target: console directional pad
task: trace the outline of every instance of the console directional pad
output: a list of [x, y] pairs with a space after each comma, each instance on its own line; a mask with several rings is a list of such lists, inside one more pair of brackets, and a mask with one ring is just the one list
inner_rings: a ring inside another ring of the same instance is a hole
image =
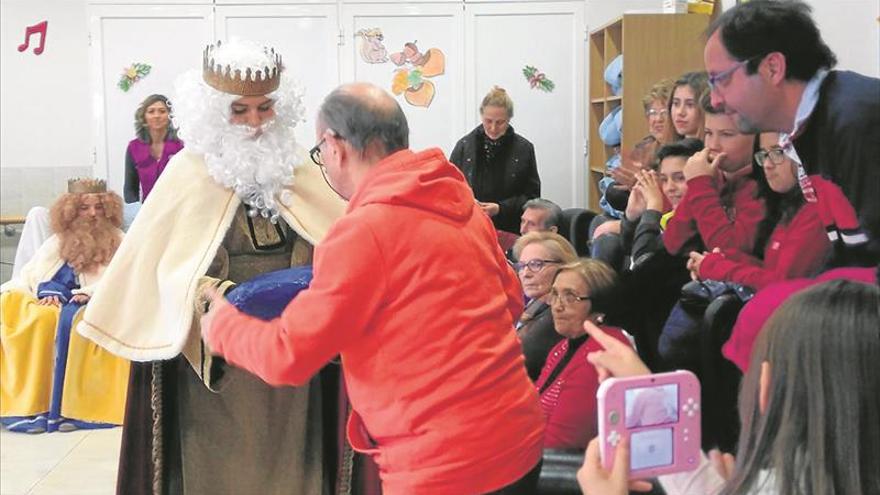
[[613, 430], [608, 434], [607, 439], [608, 443], [613, 447], [617, 446], [620, 440], [620, 436], [618, 432], [615, 430]]
[[695, 402], [693, 398], [688, 398], [686, 402], [682, 407], [682, 409], [688, 417], [692, 417], [699, 412], [700, 408], [699, 403]]

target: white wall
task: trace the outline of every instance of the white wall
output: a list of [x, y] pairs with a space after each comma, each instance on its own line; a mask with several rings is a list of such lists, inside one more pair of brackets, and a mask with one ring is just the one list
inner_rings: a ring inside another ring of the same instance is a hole
[[624, 13], [636, 11], [641, 12], [662, 12], [662, 0], [585, 0], [586, 6], [586, 14], [588, 30], [592, 31], [606, 24]]
[[[88, 0], [0, 0], [0, 151], [1, 210], [6, 214], [20, 214], [33, 204], [45, 204], [60, 191], [67, 177], [91, 172], [93, 160], [91, 153], [95, 138], [92, 124], [95, 102], [89, 85]], [[856, 70], [876, 77], [880, 75], [880, 25], [877, 20], [880, 10], [876, 0], [809, 0], [825, 39], [838, 55], [840, 68]], [[584, 0], [587, 29], [592, 30], [626, 11], [660, 10], [661, 0]], [[23, 41], [25, 27], [44, 20], [49, 22], [45, 53], [36, 57], [31, 50], [21, 53], [15, 49]], [[721, 0], [721, 6], [725, 9], [735, 5], [735, 0]], [[183, 3], [183, 0], [165, 0], [165, 3]], [[189, 0], [189, 3], [205, 3], [207, 0]], [[116, 3], [134, 3], [134, 0], [120, 0]], [[257, 3], [243, 0], [239, 3]]]
[[[875, 77], [880, 77], [880, 18], [880, 3], [876, 0], [802, 0], [813, 8], [812, 15], [817, 22], [824, 39], [838, 58], [838, 69], [851, 70]], [[736, 5], [735, 0], [719, 0], [724, 11]]]
[[[91, 114], [89, 87], [88, 30], [85, 0], [0, 0], [0, 20], [2, 28], [2, 48], [0, 52], [0, 162], [1, 167], [29, 167], [90, 166]], [[33, 36], [31, 46], [26, 52], [18, 52], [16, 47], [24, 41], [25, 27], [44, 20], [48, 21], [45, 49], [39, 57], [32, 52], [38, 40]]]
[[838, 59], [838, 68], [851, 70], [875, 77], [880, 77], [880, 15], [880, 3], [876, 0], [807, 0], [813, 9], [813, 15], [826, 42], [835, 53]]

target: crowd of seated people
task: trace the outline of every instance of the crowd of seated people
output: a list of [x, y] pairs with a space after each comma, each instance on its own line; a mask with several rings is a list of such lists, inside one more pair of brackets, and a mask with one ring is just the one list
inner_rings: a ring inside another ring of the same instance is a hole
[[[859, 226], [859, 215], [842, 189], [826, 176], [807, 173], [796, 155], [785, 148], [785, 135], [775, 132], [745, 132], [731, 113], [713, 105], [707, 73], [686, 73], [673, 83], [660, 81], [646, 97], [647, 137], [627, 156], [640, 158], [614, 170], [614, 193], [625, 199], [619, 221], [599, 213], [591, 226], [593, 262], [616, 273], [618, 308], [608, 308], [607, 319], [634, 336], [633, 356], [639, 356], [654, 371], [688, 368], [702, 378], [705, 362], [733, 360], [744, 372], [763, 325], [783, 300], [782, 296], [762, 297], [762, 290], [789, 283], [788, 287], [804, 287], [822, 280], [845, 279], [876, 283], [876, 261], [866, 249], [870, 237]], [[533, 380], [537, 360], [553, 339], [559, 340], [544, 358], [544, 368], [536, 382], [548, 420], [547, 448], [582, 446], [584, 432], [560, 428], [557, 408], [567, 409], [564, 393], [554, 392], [552, 402], [545, 394], [561, 371], [559, 363], [583, 338], [588, 345], [601, 345], [585, 333], [566, 334], [565, 325], [535, 310], [545, 310], [555, 317], [553, 291], [533, 296], [536, 281], [559, 279], [565, 272], [558, 255], [551, 255], [532, 234], [520, 238], [513, 253], [529, 305], [519, 332]], [[755, 305], [747, 305], [722, 353], [705, 356], [706, 306], [721, 294], [735, 294], [743, 304], [756, 295]], [[595, 425], [595, 400], [579, 405], [580, 425]], [[704, 291], [705, 299], [695, 306], [684, 291], [689, 282]], [[540, 348], [523, 328], [535, 319], [527, 329], [543, 326], [546, 340]], [[704, 445], [734, 449], [709, 430]], [[658, 87], [669, 87], [665, 110], [661, 116]], [[540, 259], [544, 273], [529, 272], [530, 265]], [[596, 381], [582, 397], [595, 398]], [[654, 136], [668, 114], [662, 139]], [[827, 276], [819, 274], [840, 265], [852, 267], [828, 272]], [[736, 386], [719, 392], [735, 397]], [[723, 426], [737, 434], [740, 423]], [[793, 293], [794, 288], [776, 292]]]

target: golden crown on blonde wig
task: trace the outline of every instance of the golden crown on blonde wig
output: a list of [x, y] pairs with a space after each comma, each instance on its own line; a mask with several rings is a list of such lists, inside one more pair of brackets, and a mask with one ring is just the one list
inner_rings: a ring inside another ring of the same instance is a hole
[[68, 193], [78, 194], [101, 193], [107, 192], [106, 181], [99, 179], [83, 178], [68, 179]]
[[274, 91], [279, 87], [281, 74], [283, 68], [280, 54], [275, 53], [275, 49], [263, 48], [274, 62], [274, 68], [265, 67], [260, 70], [253, 71], [250, 67], [243, 72], [239, 69], [232, 69], [231, 65], [222, 66], [214, 62], [214, 52], [222, 43], [218, 41], [216, 45], [208, 45], [204, 51], [203, 58], [203, 79], [208, 85], [217, 90], [226, 93], [241, 96], [256, 96], [265, 95]]

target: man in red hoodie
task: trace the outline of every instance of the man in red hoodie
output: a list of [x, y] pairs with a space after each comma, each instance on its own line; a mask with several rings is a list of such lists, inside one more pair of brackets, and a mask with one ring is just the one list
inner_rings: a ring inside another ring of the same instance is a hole
[[335, 355], [340, 355], [352, 407], [347, 434], [354, 449], [371, 455], [379, 467], [385, 494], [534, 494], [540, 465], [544, 420], [513, 329], [523, 305], [520, 285], [499, 247], [491, 220], [481, 211], [461, 173], [436, 148], [417, 153], [408, 149], [408, 126], [401, 108], [388, 93], [372, 85], [358, 83], [339, 87], [324, 99], [317, 120], [317, 144], [310, 153], [338, 194], [349, 201], [347, 211], [315, 249], [314, 280], [275, 320], [266, 322], [246, 315], [218, 297], [201, 323], [204, 337], [214, 352], [274, 385], [302, 385]]

